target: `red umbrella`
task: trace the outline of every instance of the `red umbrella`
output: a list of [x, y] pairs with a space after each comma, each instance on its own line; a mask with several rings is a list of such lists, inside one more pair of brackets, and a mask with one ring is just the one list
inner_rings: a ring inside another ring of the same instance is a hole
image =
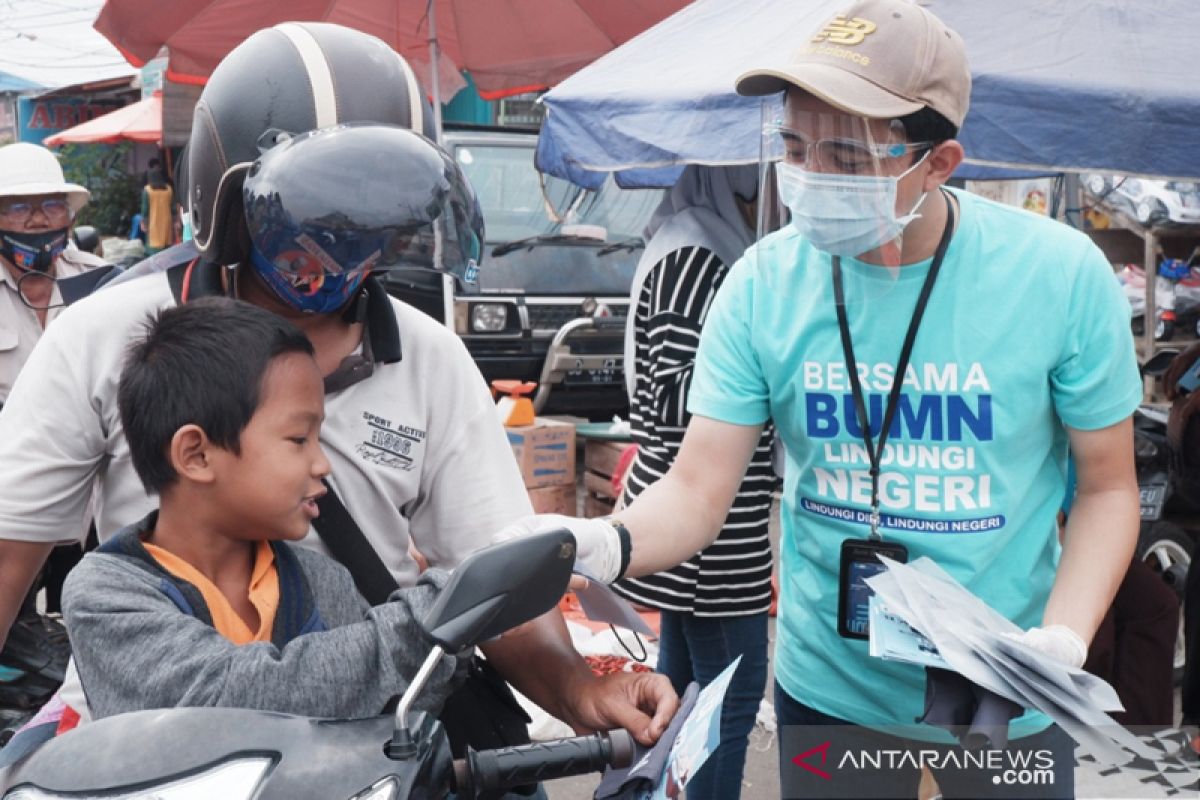
[[485, 99], [549, 87], [687, 4], [688, 0], [290, 0], [286, 2], [251, 2], [232, 0], [107, 0], [94, 26], [137, 67], [155, 57], [164, 44], [169, 52], [168, 78], [176, 81], [202, 83], [224, 56], [254, 31], [285, 21], [324, 21], [342, 24], [378, 36], [405, 56], [439, 101], [442, 87], [448, 97], [464, 85], [459, 71], [468, 70]]
[[99, 143], [110, 144], [125, 140], [147, 143], [159, 143], [162, 137], [162, 95], [157, 93], [151, 97], [116, 110], [50, 136], [42, 143], [52, 147], [74, 143]]

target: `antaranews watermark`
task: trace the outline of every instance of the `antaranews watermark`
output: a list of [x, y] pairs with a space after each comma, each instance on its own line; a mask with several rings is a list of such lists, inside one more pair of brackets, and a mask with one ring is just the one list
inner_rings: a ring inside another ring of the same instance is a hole
[[784, 798], [857, 798], [862, 800], [915, 798], [922, 775], [931, 776], [946, 798], [1075, 798], [1193, 798], [1200, 795], [1200, 737], [1180, 730], [1122, 729], [1123, 735], [1133, 734], [1140, 743], [1138, 753], [1129, 752], [1122, 764], [1100, 764], [1079, 749], [1060, 729], [1054, 728], [995, 747], [975, 748], [910, 739], [913, 728], [873, 729], [844, 726], [783, 726], [780, 731], [781, 790]]
[[991, 783], [1052, 785], [1054, 781], [1054, 752], [1048, 749], [1027, 750], [1021, 749], [976, 751], [952, 748], [943, 750], [933, 749], [910, 750], [902, 749], [847, 750], [841, 758], [837, 769], [874, 770], [896, 770], [905, 768], [939, 770], [976, 770], [994, 773]]
[[1200, 796], [1200, 736], [1177, 730], [1122, 730], [1126, 736], [1133, 734], [1141, 744], [1119, 764], [1100, 763], [1077, 749], [1074, 742], [1057, 728], [1005, 743], [1003, 747], [966, 749], [957, 744], [945, 744], [909, 739], [913, 727], [898, 727], [893, 731], [844, 726], [784, 726], [781, 730], [781, 785], [783, 798], [860, 798], [867, 800], [916, 797], [922, 774], [932, 777], [945, 797], [1016, 798], [1068, 798], [1078, 796], [1101, 798], [1179, 798]]
[[1061, 734], [1037, 737], [992, 749], [965, 749], [948, 738], [946, 744], [909, 739], [913, 728], [900, 728], [892, 732], [848, 726], [785, 726], [781, 731], [782, 760], [782, 792], [784, 797], [879, 798], [916, 798], [923, 771], [937, 777], [947, 797], [1071, 797], [1073, 761], [1071, 741]]

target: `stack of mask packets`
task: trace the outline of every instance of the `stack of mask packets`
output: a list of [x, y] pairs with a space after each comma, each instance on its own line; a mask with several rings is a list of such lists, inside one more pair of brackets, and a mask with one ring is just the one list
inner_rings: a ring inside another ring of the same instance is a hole
[[1059, 662], [1011, 637], [1022, 633], [1020, 628], [973, 595], [930, 559], [924, 557], [906, 565], [881, 556], [888, 569], [866, 580], [875, 593], [870, 602], [871, 655], [953, 670], [979, 686], [1022, 706], [1041, 710], [1078, 743], [1081, 749], [1102, 764], [1123, 765], [1137, 758], [1152, 759], [1158, 754], [1112, 720], [1106, 712], [1123, 710], [1114, 688], [1099, 678]]

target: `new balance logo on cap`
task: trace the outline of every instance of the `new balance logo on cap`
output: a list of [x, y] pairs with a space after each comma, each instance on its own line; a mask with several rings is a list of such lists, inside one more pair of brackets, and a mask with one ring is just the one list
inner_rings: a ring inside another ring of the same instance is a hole
[[871, 21], [857, 17], [847, 20], [843, 15], [838, 15], [819, 32], [811, 41], [816, 42], [827, 41], [834, 44], [845, 45], [856, 45], [862, 43], [867, 36], [877, 30], [877, 26]]

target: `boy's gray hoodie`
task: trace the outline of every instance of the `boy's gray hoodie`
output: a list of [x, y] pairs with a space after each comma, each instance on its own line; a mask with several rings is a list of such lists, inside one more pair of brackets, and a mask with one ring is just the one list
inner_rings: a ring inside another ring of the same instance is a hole
[[[320, 717], [361, 717], [379, 714], [390, 698], [403, 692], [432, 646], [419, 624], [448, 578], [439, 570], [427, 570], [416, 587], [396, 591], [387, 603], [371, 609], [360, 596], [347, 569], [326, 556], [280, 542], [271, 542], [280, 579], [280, 603], [270, 641], [236, 646], [215, 630], [198, 589], [165, 571], [143, 547], [141, 535], [154, 529], [155, 513], [90, 554], [70, 573], [64, 587], [63, 609], [77, 669], [94, 718], [137, 710], [183, 706], [230, 706]], [[444, 657], [417, 703], [418, 708], [438, 710], [450, 692], [452, 681], [465, 667], [465, 654]]]

